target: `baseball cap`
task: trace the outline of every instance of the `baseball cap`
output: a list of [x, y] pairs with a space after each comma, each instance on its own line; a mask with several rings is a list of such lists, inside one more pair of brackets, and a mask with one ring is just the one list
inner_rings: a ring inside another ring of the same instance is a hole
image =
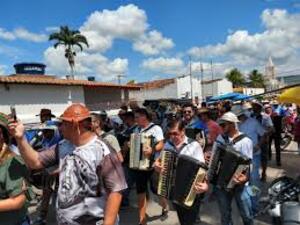
[[221, 124], [227, 122], [236, 123], [240, 122], [237, 117], [233, 112], [229, 112], [225, 113], [219, 120], [218, 123]]

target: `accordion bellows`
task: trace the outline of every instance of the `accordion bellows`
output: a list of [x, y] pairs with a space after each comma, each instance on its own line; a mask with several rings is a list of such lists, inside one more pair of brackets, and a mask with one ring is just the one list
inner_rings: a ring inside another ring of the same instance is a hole
[[194, 189], [195, 183], [199, 182], [203, 182], [206, 175], [207, 170], [207, 166], [199, 161], [189, 156], [185, 155], [179, 155], [176, 168], [175, 182], [174, 191], [173, 201], [177, 204], [182, 206], [188, 208], [192, 207], [197, 195]]
[[213, 154], [210, 162], [208, 174], [208, 180], [213, 184], [220, 188], [226, 189], [230, 189], [234, 188], [236, 184], [233, 180], [234, 175], [249, 170], [250, 166], [251, 160], [240, 152], [236, 151], [232, 145], [227, 145], [219, 144]]
[[151, 137], [147, 137], [144, 133], [132, 133], [130, 137], [130, 145], [129, 162], [129, 166], [131, 169], [144, 170], [148, 170], [151, 168], [150, 159], [146, 157], [143, 153], [143, 149], [147, 146], [151, 146], [152, 142], [152, 138]]

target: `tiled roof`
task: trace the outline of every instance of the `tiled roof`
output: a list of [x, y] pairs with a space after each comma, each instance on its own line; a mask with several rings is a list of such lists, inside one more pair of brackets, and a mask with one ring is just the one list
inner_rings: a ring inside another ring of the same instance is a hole
[[205, 84], [209, 84], [219, 81], [223, 80], [220, 78], [219, 79], [209, 80], [204, 81], [201, 83]]
[[26, 84], [47, 85], [54, 85], [75, 86], [96, 87], [112, 87], [126, 89], [140, 89], [141, 87], [137, 85], [120, 85], [111, 83], [82, 80], [61, 79], [54, 77], [56, 76], [42, 75], [28, 75], [18, 74], [16, 75], [4, 76], [0, 76], [0, 83], [13, 84]]
[[145, 89], [152, 89], [161, 88], [167, 85], [175, 83], [175, 78], [168, 78], [170, 79], [165, 79], [150, 81], [148, 82], [138, 83], [138, 85], [143, 87]]

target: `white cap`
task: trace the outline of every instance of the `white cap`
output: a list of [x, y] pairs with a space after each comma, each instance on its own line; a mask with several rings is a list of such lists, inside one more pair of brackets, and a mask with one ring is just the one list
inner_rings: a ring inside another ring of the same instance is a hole
[[220, 118], [219, 123], [220, 124], [224, 122], [227, 122], [236, 123], [240, 122], [235, 114], [231, 112], [228, 112], [226, 113]]

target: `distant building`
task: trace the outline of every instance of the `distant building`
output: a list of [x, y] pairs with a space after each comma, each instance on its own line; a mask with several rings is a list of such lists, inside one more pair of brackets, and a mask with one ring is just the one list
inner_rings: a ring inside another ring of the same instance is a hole
[[269, 91], [280, 88], [281, 84], [280, 83], [276, 78], [276, 73], [275, 66], [272, 60], [272, 57], [270, 56], [267, 63], [265, 67], [265, 77], [264, 75], [265, 80], [266, 90]]
[[[139, 83], [136, 85], [141, 86], [141, 90], [130, 90], [129, 99], [135, 100], [139, 102], [142, 102], [146, 100], [156, 99], [169, 98], [180, 99], [184, 98], [189, 99], [193, 96], [194, 99], [201, 99], [202, 95], [201, 94], [201, 87], [200, 83], [198, 79], [193, 77], [192, 80], [192, 85], [191, 84], [191, 80], [190, 76], [182, 76], [178, 77], [151, 81], [147, 82]], [[193, 88], [191, 92], [191, 87]]]
[[[34, 74], [36, 75], [26, 74], [16, 74], [8, 76], [0, 76], [0, 112], [9, 114], [11, 105], [15, 106], [18, 118], [26, 122], [36, 122], [40, 119], [34, 115], [39, 114], [40, 108], [49, 108], [56, 116], [60, 116], [67, 106], [75, 102], [85, 103], [91, 110], [104, 110], [117, 109], [123, 102], [127, 102], [129, 99], [129, 90], [138, 90], [140, 87], [133, 85], [120, 85], [108, 83], [84, 80], [72, 80], [56, 78], [56, 77], [43, 74]], [[35, 68], [31, 64], [31, 70]]]
[[206, 81], [203, 81], [202, 85], [203, 89], [203, 94], [204, 98], [206, 98], [214, 96], [218, 96], [229, 93], [233, 92], [233, 87], [232, 82], [229, 81], [225, 78], [221, 79], [218, 79]]
[[293, 85], [298, 84], [300, 84], [300, 74], [294, 74], [292, 75], [279, 76], [278, 75], [277, 80], [285, 86]]
[[239, 88], [234, 88], [234, 92], [236, 92], [244, 94], [249, 96], [261, 94], [265, 93], [265, 89], [264, 88], [260, 88], [244, 87], [237, 87]]

